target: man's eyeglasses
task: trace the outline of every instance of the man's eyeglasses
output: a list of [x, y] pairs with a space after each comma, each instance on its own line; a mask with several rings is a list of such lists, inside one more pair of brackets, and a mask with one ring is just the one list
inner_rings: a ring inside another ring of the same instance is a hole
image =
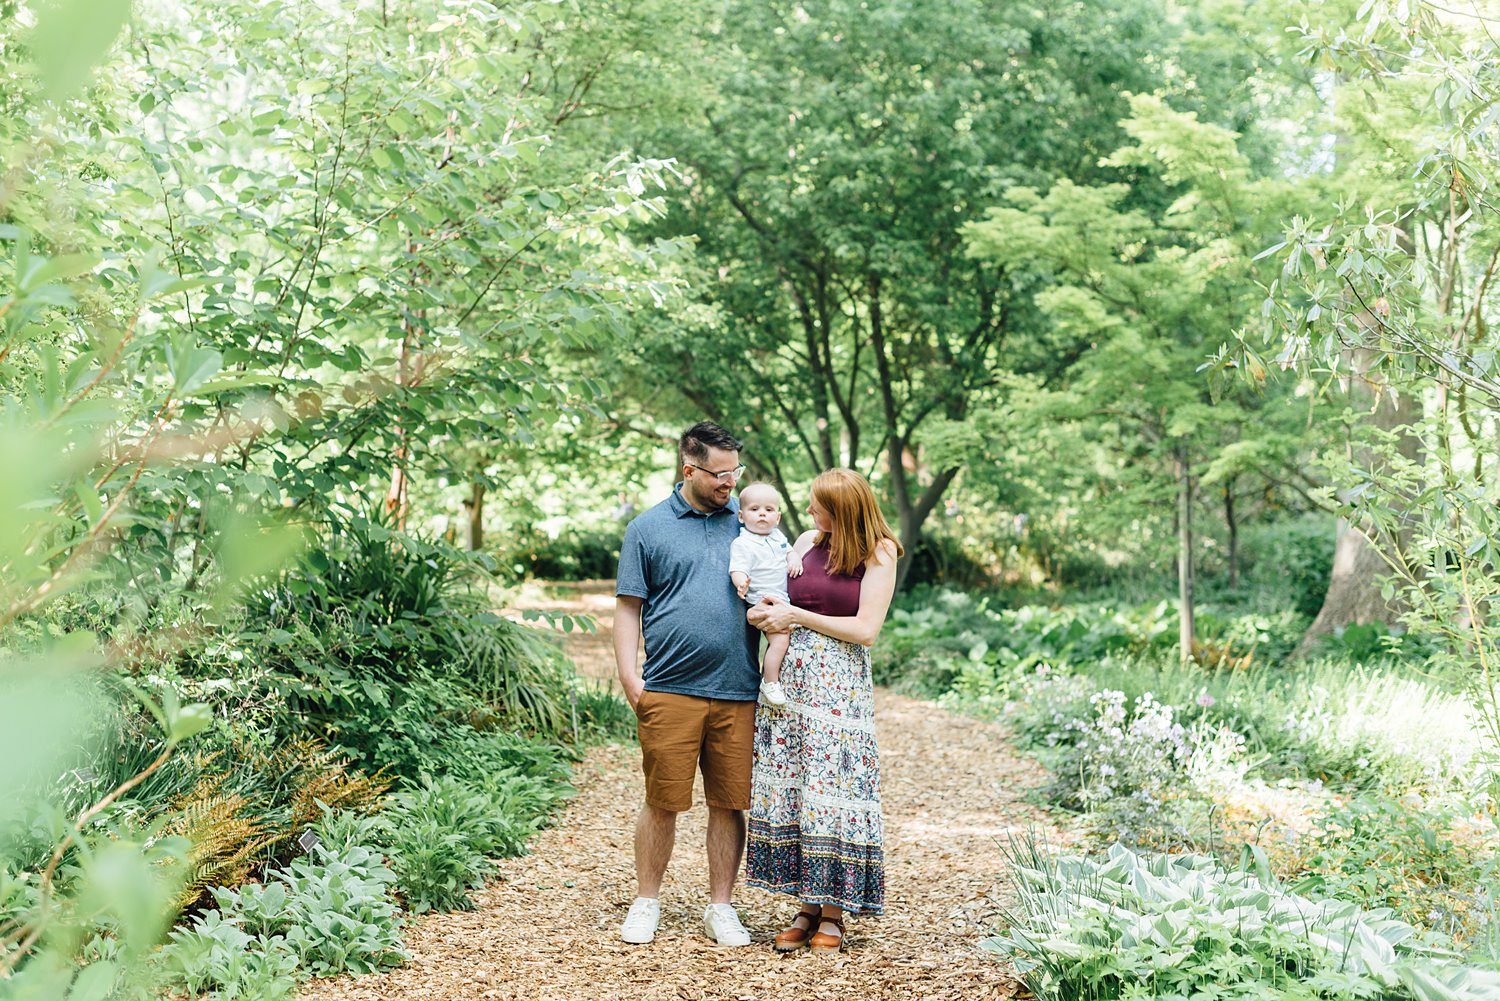
[[746, 467], [741, 464], [732, 470], [720, 471], [714, 471], [693, 463], [684, 464], [704, 472], [722, 483], [736, 483], [746, 473]]

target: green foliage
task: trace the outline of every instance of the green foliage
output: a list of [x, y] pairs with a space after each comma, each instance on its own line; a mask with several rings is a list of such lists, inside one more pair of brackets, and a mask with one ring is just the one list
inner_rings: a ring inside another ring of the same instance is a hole
[[256, 937], [246, 933], [238, 917], [227, 917], [218, 909], [202, 915], [191, 924], [174, 930], [158, 961], [158, 974], [167, 985], [182, 987], [193, 998], [212, 990], [217, 998], [274, 1001], [291, 997], [296, 985], [297, 958], [288, 948], [284, 937]]
[[602, 741], [629, 741], [635, 738], [637, 731], [637, 717], [627, 702], [608, 684], [601, 683], [582, 687], [576, 695], [575, 706], [582, 730], [588, 738]]
[[1139, 855], [1116, 844], [1102, 860], [1052, 854], [1034, 843], [1012, 850], [1011, 859], [1020, 894], [1019, 910], [1004, 932], [984, 946], [1011, 960], [1031, 991], [1044, 1001], [1166, 997], [1311, 999], [1365, 997], [1404, 1001], [1480, 1001], [1500, 990], [1500, 974], [1462, 965], [1443, 944], [1381, 910], [1365, 911], [1353, 903], [1314, 899], [1290, 892], [1269, 877], [1260, 857], [1252, 855], [1250, 871], [1227, 871], [1208, 857], [1193, 855]]
[[[1493, 670], [1500, 639], [1493, 621], [1470, 610], [1487, 607], [1500, 592], [1494, 548], [1497, 471], [1490, 441], [1491, 414], [1500, 398], [1500, 369], [1490, 328], [1499, 216], [1492, 198], [1500, 151], [1487, 122], [1494, 108], [1497, 42], [1485, 22], [1454, 18], [1436, 4], [1371, 2], [1356, 11], [1309, 11], [1295, 29], [1302, 59], [1337, 81], [1328, 98], [1331, 107], [1362, 109], [1337, 118], [1343, 152], [1327, 187], [1335, 196], [1307, 212], [1285, 215], [1281, 232], [1260, 254], [1280, 267], [1267, 287], [1255, 336], [1244, 332], [1215, 356], [1215, 370], [1265, 383], [1268, 371], [1257, 352], [1272, 352], [1280, 366], [1347, 392], [1346, 433], [1352, 447], [1327, 456], [1338, 512], [1367, 537], [1392, 573], [1379, 595], [1412, 628], [1443, 637], [1451, 665], [1463, 671], [1482, 710], [1492, 755], [1500, 760], [1500, 688]], [[1436, 409], [1422, 406], [1429, 398], [1446, 401]]]
[[368, 972], [403, 961], [399, 932], [401, 920], [389, 893], [395, 877], [376, 852], [356, 846], [338, 854], [314, 852], [315, 858], [296, 860], [284, 869], [272, 871], [272, 881], [263, 885], [249, 884], [237, 891], [221, 890], [214, 895], [222, 910], [240, 917], [247, 931], [258, 936], [283, 935], [301, 970], [317, 977], [345, 971]]
[[1161, 202], [1163, 189], [1142, 172], [1101, 162], [1121, 141], [1126, 92], [1180, 91], [1178, 26], [1154, 2], [1082, 3], [1054, 10], [979, 3], [839, 0], [814, 7], [737, 1], [707, 12], [693, 37], [706, 53], [707, 113], [648, 130], [639, 141], [679, 151], [695, 183], [675, 193], [665, 232], [698, 241], [690, 277], [703, 305], [629, 344], [614, 379], [633, 404], [659, 421], [663, 414], [709, 416], [750, 433], [746, 461], [791, 499], [794, 485], [822, 468], [843, 464], [874, 470], [909, 549], [958, 475], [977, 477], [1023, 443], [1024, 429], [985, 416], [1003, 410], [1017, 384], [1033, 386], [1062, 375], [1097, 332], [1054, 326], [1032, 304], [1038, 269], [998, 264], [973, 253], [963, 231], [1011, 185], [1132, 179], [1138, 202]]
[[389, 848], [403, 897], [412, 911], [468, 909], [473, 906], [467, 891], [481, 885], [492, 870], [485, 859], [523, 854], [528, 837], [542, 825], [566, 788], [554, 775], [527, 774], [508, 769], [494, 770], [491, 762], [469, 759], [455, 770], [465, 778], [449, 777], [432, 780], [397, 796], [383, 814], [381, 843]]
[[[180, 6], [66, 1], [0, 5], [0, 141], [9, 180], [0, 189], [0, 557], [0, 899], [0, 994], [96, 1001], [125, 986], [175, 914], [174, 899], [208, 881], [238, 881], [279, 851], [315, 801], [359, 807], [379, 784], [320, 752], [292, 760], [273, 751], [307, 733], [387, 733], [382, 704], [399, 723], [391, 745], [366, 747], [373, 772], [386, 756], [417, 773], [433, 737], [509, 726], [562, 734], [569, 686], [556, 651], [478, 606], [447, 603], [464, 562], [396, 532], [410, 559], [386, 560], [370, 545], [334, 566], [339, 531], [324, 527], [326, 510], [389, 481], [470, 464], [457, 440], [485, 449], [529, 439], [533, 428], [563, 413], [598, 415], [599, 386], [557, 361], [620, 332], [626, 312], [671, 291], [653, 272], [670, 243], [633, 245], [626, 230], [655, 211], [649, 194], [671, 171], [588, 143], [570, 149], [563, 125], [598, 78], [588, 48], [543, 5], [417, 4], [392, 12], [350, 6], [310, 33], [304, 11], [237, 1]], [[273, 929], [253, 885], [232, 905], [264, 925], [239, 942], [223, 923], [197, 944], [194, 979], [232, 997], [285, 994], [288, 956], [304, 971], [371, 968], [395, 956], [379, 866], [340, 871], [348, 855], [312, 872], [293, 862], [264, 892], [285, 894], [286, 926]], [[282, 585], [314, 610], [303, 666], [315, 665], [326, 641], [361, 654], [330, 667], [389, 669], [374, 679], [288, 670], [290, 638], [240, 603]], [[276, 575], [281, 561], [319, 531], [313, 572]], [[412, 513], [398, 490], [396, 520]]]
[[248, 999], [261, 989], [280, 997], [291, 990], [293, 979], [346, 972], [370, 972], [401, 963], [405, 958], [400, 939], [401, 919], [389, 892], [396, 878], [378, 854], [356, 844], [329, 851], [314, 847], [314, 858], [302, 859], [272, 873], [269, 882], [213, 891], [219, 907], [197, 917], [191, 924], [174, 932], [159, 960], [168, 979], [196, 992], [211, 987]]
[[[1006, 683], [1043, 662], [1061, 667], [1088, 664], [1109, 657], [1162, 655], [1176, 643], [1176, 610], [1172, 602], [1160, 601], [1136, 607], [1082, 602], [1054, 607], [1027, 605], [1012, 610], [999, 607], [994, 597], [956, 591], [914, 592], [892, 612], [875, 653], [876, 678], [883, 683], [909, 687], [933, 697], [952, 690], [979, 700], [1003, 694]], [[1214, 666], [1275, 661], [1290, 651], [1300, 637], [1305, 622], [1286, 610], [1272, 614], [1244, 613], [1216, 606], [1204, 606], [1198, 611], [1204, 658]]]
[[1241, 733], [1268, 776], [1314, 778], [1347, 788], [1383, 787], [1477, 793], [1484, 771], [1481, 742], [1474, 730], [1472, 709], [1464, 698], [1394, 668], [1361, 667], [1337, 661], [1319, 661], [1288, 669], [1261, 668], [1238, 672], [1211, 672], [1169, 661], [1126, 660], [1102, 662], [1073, 675], [1042, 670], [1007, 688], [1011, 699], [1002, 706], [1023, 740], [1034, 746], [1054, 746], [1068, 742], [1068, 722], [1090, 717], [1089, 700], [1100, 691], [1117, 690], [1131, 701], [1148, 694], [1175, 708], [1178, 721], [1187, 726], [1203, 721]]
[[438, 541], [423, 541], [385, 525], [380, 517], [352, 516], [332, 522], [328, 541], [310, 550], [298, 568], [275, 585], [251, 596], [239, 642], [253, 648], [256, 661], [270, 672], [264, 684], [285, 694], [313, 732], [326, 733], [371, 768], [384, 767], [407, 779], [443, 770], [445, 745], [476, 731], [507, 725], [558, 737], [571, 731], [569, 672], [557, 648], [532, 631], [488, 611], [484, 583], [489, 561]]
[[1332, 526], [1326, 517], [1306, 517], [1247, 527], [1242, 538], [1246, 583], [1275, 593], [1294, 611], [1310, 618], [1317, 614], [1327, 593], [1333, 554], [1334, 535]]
[[503, 550], [496, 554], [497, 565], [505, 572], [524, 578], [552, 581], [574, 581], [612, 578], [617, 570], [623, 525], [599, 528], [569, 528], [554, 536], [541, 532], [512, 532], [505, 540]]
[[1441, 805], [1424, 804], [1420, 796], [1409, 794], [1399, 798], [1387, 795], [1364, 796], [1339, 805], [1316, 820], [1315, 852], [1306, 862], [1306, 876], [1297, 883], [1299, 889], [1355, 901], [1368, 908], [1387, 908], [1411, 923], [1444, 929], [1456, 937], [1471, 939], [1489, 916], [1499, 862], [1474, 831], [1466, 839], [1457, 834], [1459, 817]]
[[990, 572], [960, 539], [947, 532], [924, 532], [915, 546], [911, 547], [904, 559], [911, 563], [904, 582], [907, 588], [931, 586], [959, 589], [978, 589], [992, 582]]
[[474, 905], [467, 892], [481, 885], [493, 869], [483, 855], [474, 849], [464, 834], [445, 826], [436, 818], [407, 814], [392, 831], [389, 840], [403, 898], [408, 909], [418, 914], [430, 911], [470, 910]]

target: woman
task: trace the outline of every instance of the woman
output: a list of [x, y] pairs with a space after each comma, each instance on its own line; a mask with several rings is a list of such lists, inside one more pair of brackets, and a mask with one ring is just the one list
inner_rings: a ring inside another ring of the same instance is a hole
[[842, 946], [845, 914], [882, 914], [884, 887], [879, 765], [875, 738], [869, 649], [883, 624], [895, 587], [897, 560], [904, 552], [884, 518], [868, 481], [850, 469], [831, 469], [814, 479], [809, 513], [816, 528], [798, 538], [794, 554], [802, 559], [803, 573], [789, 581], [790, 604], [770, 597], [750, 610], [750, 621], [765, 632], [793, 632], [781, 675], [788, 703], [784, 708], [757, 707], [747, 870], [750, 885], [799, 897], [803, 906], [790, 926], [776, 937], [775, 950], [788, 953], [806, 946], [817, 952], [838, 952]]

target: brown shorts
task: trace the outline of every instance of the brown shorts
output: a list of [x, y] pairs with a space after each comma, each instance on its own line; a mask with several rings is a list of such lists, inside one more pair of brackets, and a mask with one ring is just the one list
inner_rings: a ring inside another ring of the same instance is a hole
[[644, 691], [636, 706], [646, 788], [646, 802], [655, 808], [682, 813], [691, 807], [695, 772], [701, 767], [707, 804], [718, 809], [749, 810], [754, 728], [755, 701], [716, 700], [680, 694]]

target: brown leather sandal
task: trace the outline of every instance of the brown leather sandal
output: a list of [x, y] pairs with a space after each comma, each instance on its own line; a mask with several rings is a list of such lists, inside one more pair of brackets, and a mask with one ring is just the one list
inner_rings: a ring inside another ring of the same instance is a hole
[[[773, 947], [775, 951], [785, 953], [793, 952], [807, 946], [817, 928], [821, 915], [821, 909], [810, 911], [800, 910], [793, 920], [793, 924], [775, 937]], [[796, 926], [796, 922], [804, 917], [810, 922], [806, 929]]]
[[819, 925], [825, 923], [830, 924], [837, 928], [840, 933], [836, 936], [823, 933], [819, 931], [812, 935], [808, 941], [811, 953], [837, 953], [841, 951], [843, 945], [845, 929], [843, 919], [827, 916], [820, 916]]

